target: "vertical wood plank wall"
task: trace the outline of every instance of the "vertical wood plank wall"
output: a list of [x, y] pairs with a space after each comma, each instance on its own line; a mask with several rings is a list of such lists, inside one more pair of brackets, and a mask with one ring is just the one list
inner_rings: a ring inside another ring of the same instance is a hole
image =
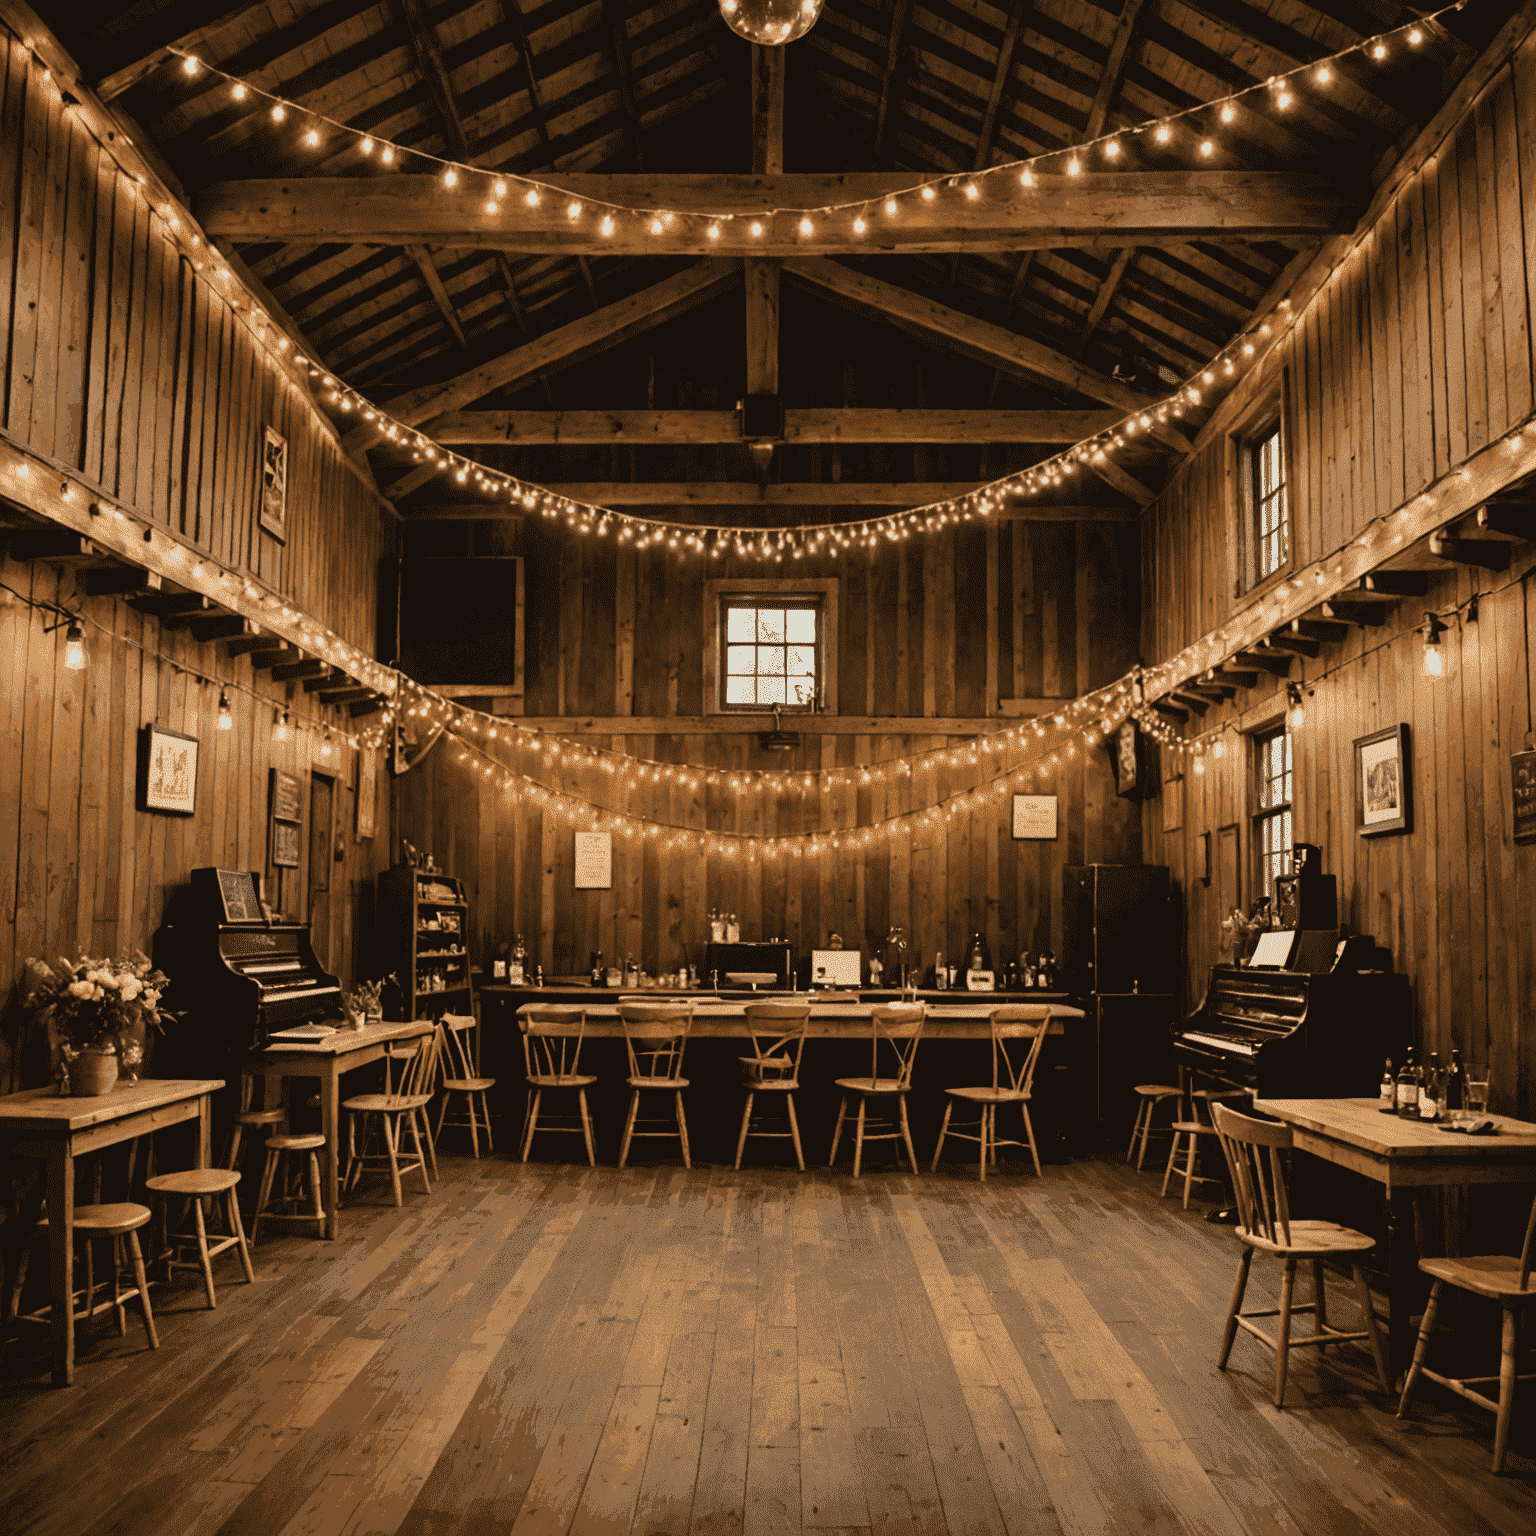
[[[372, 653], [381, 529], [381, 506], [348, 468], [292, 380], [260, 351], [188, 263], [163, 240], [157, 217], [40, 76], [15, 38], [0, 30], [0, 426], [15, 443], [67, 466], [128, 509], [228, 568], [259, 576], [354, 645]], [[346, 860], [334, 865], [327, 927], [316, 944], [344, 976], [351, 976], [358, 898], [387, 852], [385, 835], [361, 845], [352, 838], [356, 754], [344, 749], [323, 763], [308, 733], [281, 746], [271, 741], [272, 706], [232, 692], [234, 730], [215, 729], [218, 688], [197, 684], [193, 674], [256, 685], [276, 703], [287, 691], [268, 676], [111, 598], [85, 598], [78, 569], [3, 559], [0, 581], [30, 598], [58, 602], [171, 659], [165, 662], [88, 627], [89, 668], [81, 674], [62, 668], [63, 633], [44, 634], [45, 618], [0, 590], [0, 1001], [0, 1093], [21, 1086], [29, 1070], [15, 987], [26, 956], [149, 947], [168, 893], [195, 866], [219, 863], [264, 868], [268, 768], [335, 771]], [[133, 808], [137, 729], [149, 721], [201, 739], [197, 813], [191, 820], [150, 815]], [[287, 545], [260, 531], [256, 520], [262, 428], [269, 423], [289, 440]], [[286, 909], [304, 912], [311, 873], [301, 866], [279, 893]], [[294, 715], [322, 716], [318, 704], [299, 693]]]
[[[1427, 598], [1404, 600], [1382, 629], [1354, 631], [1345, 645], [1293, 665], [1291, 677], [1307, 680], [1306, 724], [1294, 737], [1296, 838], [1323, 845], [1325, 868], [1338, 875], [1343, 921], [1384, 943], [1414, 984], [1417, 1043], [1445, 1055], [1453, 1044], [1494, 1065], [1496, 1108], [1536, 1113], [1536, 847], [1513, 846], [1510, 755], [1524, 746], [1532, 715], [1530, 545], [1517, 545], [1509, 573], [1439, 567]], [[1533, 405], [1531, 286], [1536, 254], [1536, 40], [1527, 40], [1311, 307], [1267, 371], [1270, 394], [1285, 399], [1294, 564], [1320, 560], [1530, 415]], [[1144, 517], [1144, 653], [1154, 663], [1221, 625], [1234, 606], [1236, 512], [1227, 441], [1216, 439], [1185, 467]], [[1254, 894], [1252, 744], [1229, 734], [1227, 756], [1185, 780], [1182, 817], [1155, 803], [1143, 810], [1144, 857], [1173, 866], [1187, 906], [1187, 987], [1193, 1004], [1219, 951], [1217, 885], [1199, 881], [1200, 836], [1234, 824], [1241, 830], [1243, 906]], [[1408, 835], [1360, 838], [1355, 825], [1352, 740], [1400, 721], [1411, 726], [1414, 827]], [[1434, 685], [1422, 673], [1422, 612], [1463, 601], [1482, 591], [1481, 620], [1445, 637], [1454, 675]], [[1281, 718], [1284, 692], [1278, 684], [1265, 702], [1253, 692], [1191, 724], [1206, 731], [1226, 721], [1247, 730]]]
[[[584, 972], [591, 950], [632, 955], [654, 974], [702, 957], [711, 907], [737, 913], [745, 940], [784, 936], [802, 956], [835, 931], [868, 954], [895, 924], [906, 929], [913, 961], [956, 955], [973, 930], [984, 931], [997, 961], [1021, 950], [1060, 949], [1060, 870], [1066, 863], [1139, 861], [1138, 808], [1118, 798], [1103, 749], [1066, 760], [1055, 778], [1032, 787], [1060, 796], [1060, 834], [1053, 843], [1013, 842], [1010, 800], [865, 850], [754, 867], [722, 855], [705, 860], [615, 838], [614, 887], [605, 893], [573, 889], [573, 827], [477, 774], [447, 740], [394, 785], [394, 829], [468, 883], [476, 934], [494, 941], [521, 933], [548, 975]], [[991, 731], [1008, 723], [986, 713], [990, 678], [1004, 698], [1072, 697], [1121, 676], [1136, 660], [1138, 535], [1134, 524], [1012, 524], [937, 534], [870, 555], [806, 564], [804, 575], [839, 578], [838, 701], [842, 715], [976, 719]], [[762, 575], [761, 567], [677, 562], [658, 552], [618, 552], [560, 538], [530, 524], [506, 548], [527, 557], [527, 713], [534, 715], [677, 717], [675, 734], [600, 738], [603, 745], [663, 763], [688, 762], [729, 770], [788, 771], [865, 765], [940, 746], [967, 748], [971, 736], [810, 734], [792, 754], [763, 751], [754, 732], [701, 733], [705, 578]], [[723, 784], [689, 793], [663, 781], [612, 805], [681, 827], [776, 834], [861, 826], [977, 784], [979, 771], [963, 759], [898, 782], [736, 802]], [[590, 791], [602, 776], [587, 773], [571, 787]]]

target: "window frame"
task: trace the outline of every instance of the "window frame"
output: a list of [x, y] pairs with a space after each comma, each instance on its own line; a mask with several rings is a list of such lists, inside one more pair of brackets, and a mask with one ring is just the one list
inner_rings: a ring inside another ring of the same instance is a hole
[[[817, 675], [823, 701], [818, 712], [837, 713], [838, 577], [794, 579], [753, 578], [705, 580], [704, 603], [703, 689], [706, 714], [770, 716], [773, 706], [760, 704], [727, 704], [724, 699], [725, 659], [725, 607], [731, 600], [747, 600], [769, 605], [774, 598], [801, 603], [813, 601], [817, 609]], [[806, 715], [818, 711], [818, 706], [785, 703], [781, 708], [784, 715]]]
[[[1283, 715], [1256, 728], [1250, 733], [1249, 818], [1255, 898], [1265, 894], [1274, 900], [1274, 881], [1277, 875], [1289, 873], [1294, 866], [1296, 806], [1295, 793], [1295, 741], [1286, 719]], [[1266, 804], [1267, 785], [1274, 780], [1267, 774], [1265, 760], [1267, 744], [1281, 738], [1287, 744], [1286, 763], [1280, 779], [1289, 792], [1285, 799]], [[1271, 853], [1265, 846], [1265, 827], [1287, 816], [1289, 820], [1289, 841], [1284, 850], [1284, 867], [1273, 872], [1270, 867]]]
[[[1296, 489], [1290, 413], [1287, 404], [1289, 393], [1289, 370], [1285, 371], [1279, 386], [1268, 394], [1228, 436], [1228, 483], [1231, 503], [1229, 521], [1234, 562], [1232, 577], [1234, 598], [1262, 594], [1286, 579], [1294, 566], [1297, 522]], [[1284, 510], [1285, 552], [1275, 570], [1259, 575], [1260, 537], [1259, 527], [1260, 505], [1258, 486], [1260, 446], [1278, 430], [1279, 438], [1279, 462]]]

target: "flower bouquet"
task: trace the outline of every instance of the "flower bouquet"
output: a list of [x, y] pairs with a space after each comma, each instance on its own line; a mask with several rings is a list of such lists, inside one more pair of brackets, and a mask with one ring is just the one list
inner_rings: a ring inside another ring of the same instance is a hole
[[385, 984], [395, 979], [393, 974], [376, 980], [359, 982], [345, 1000], [348, 1022], [353, 1028], [362, 1029], [366, 1024], [379, 1022], [383, 1016], [382, 991]]
[[142, 951], [115, 959], [81, 957], [72, 962], [61, 957], [52, 965], [32, 959], [26, 961], [31, 988], [25, 1005], [45, 1022], [59, 1093], [90, 1097], [109, 1092], [120, 1074], [130, 1083], [136, 1082], [150, 1028], [163, 1033], [163, 1021], [174, 1016], [160, 1004], [169, 982]]
[[1261, 934], [1270, 928], [1267, 897], [1255, 902], [1254, 911], [1246, 917], [1239, 908], [1233, 907], [1221, 924], [1222, 948], [1233, 952], [1234, 963], [1241, 966], [1251, 955]]

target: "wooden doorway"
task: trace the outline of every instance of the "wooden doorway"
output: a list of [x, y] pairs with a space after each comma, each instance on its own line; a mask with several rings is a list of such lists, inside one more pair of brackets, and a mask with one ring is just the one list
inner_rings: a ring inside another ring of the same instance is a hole
[[316, 959], [327, 970], [333, 970], [329, 954], [330, 938], [330, 893], [335, 835], [335, 777], [329, 774], [311, 771], [309, 858], [309, 926]]

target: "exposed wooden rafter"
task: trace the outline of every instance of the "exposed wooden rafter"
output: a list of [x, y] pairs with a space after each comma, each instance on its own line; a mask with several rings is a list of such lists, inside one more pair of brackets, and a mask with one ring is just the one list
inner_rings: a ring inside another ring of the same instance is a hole
[[912, 9], [911, 0], [894, 0], [886, 66], [876, 113], [872, 166], [878, 169], [884, 161], [888, 133], [899, 83], [900, 67], [906, 32]]
[[[749, 257], [744, 261], [745, 295], [746, 393], [777, 395], [779, 388], [779, 311], [780, 270], [777, 260]], [[752, 169], [754, 175], [783, 175], [783, 161], [785, 58], [783, 49], [753, 45], [751, 52], [751, 123]]]
[[[1010, 177], [988, 184], [985, 195], [959, 213], [953, 193], [928, 203], [905, 197], [894, 217], [879, 211], [887, 195], [910, 191], [925, 179], [908, 173], [739, 175], [695, 174], [617, 175], [549, 174], [546, 180], [561, 191], [531, 209], [518, 200], [492, 214], [475, 188], [447, 189], [437, 176], [316, 177], [219, 183], [206, 188], [194, 205], [209, 235], [230, 240], [440, 246], [555, 254], [788, 256], [806, 253], [872, 254], [1185, 245], [1194, 240], [1312, 238], [1350, 225], [1356, 204], [1329, 179], [1310, 173], [1238, 170], [1100, 173], [1044, 178], [1028, 189]], [[826, 216], [808, 237], [794, 213], [767, 218], [758, 236], [745, 216], [726, 218], [709, 238], [710, 215], [835, 206], [866, 203], [871, 208], [866, 234], [855, 234], [851, 214]], [[601, 205], [695, 213], [654, 232], [649, 216], [617, 215], [608, 234], [603, 233]], [[568, 200], [590, 206], [581, 218], [568, 217]]]
[[999, 47], [996, 70], [980, 128], [973, 168], [979, 171], [991, 165], [993, 143], [998, 113], [1006, 86], [1011, 74], [1015, 49], [1025, 21], [1031, 9], [1032, 0], [1014, 0], [1008, 23]]
[[428, 291], [461, 347], [468, 348], [468, 341], [461, 322], [429, 253], [422, 245], [405, 246], [406, 254], [415, 264]]
[[1079, 351], [1086, 349], [1103, 321], [1136, 252], [1134, 247], [1126, 247], [1117, 254], [1100, 286], [1099, 291], [1085, 321], [1079, 344]]
[[[97, 82], [96, 91], [101, 100], [110, 102], [141, 81], [173, 57], [172, 49], [194, 53], [226, 27], [237, 21], [250, 10], [250, 0], [241, 0], [237, 4], [225, 8], [193, 29], [168, 36], [163, 31], [155, 34], [164, 40], [148, 44], [149, 31], [154, 25], [153, 19], [143, 31], [133, 34], [145, 50], [139, 57], [120, 65]], [[165, 27], [165, 21], [162, 16], [158, 26]]]
[[619, 86], [626, 136], [636, 170], [644, 165], [640, 115], [635, 90], [624, 0], [602, 0], [602, 11], [609, 31]]
[[1124, 0], [1119, 20], [1102, 77], [1083, 130], [1082, 141], [1086, 142], [1096, 138], [1103, 132], [1126, 70], [1137, 21], [1145, 0]]

